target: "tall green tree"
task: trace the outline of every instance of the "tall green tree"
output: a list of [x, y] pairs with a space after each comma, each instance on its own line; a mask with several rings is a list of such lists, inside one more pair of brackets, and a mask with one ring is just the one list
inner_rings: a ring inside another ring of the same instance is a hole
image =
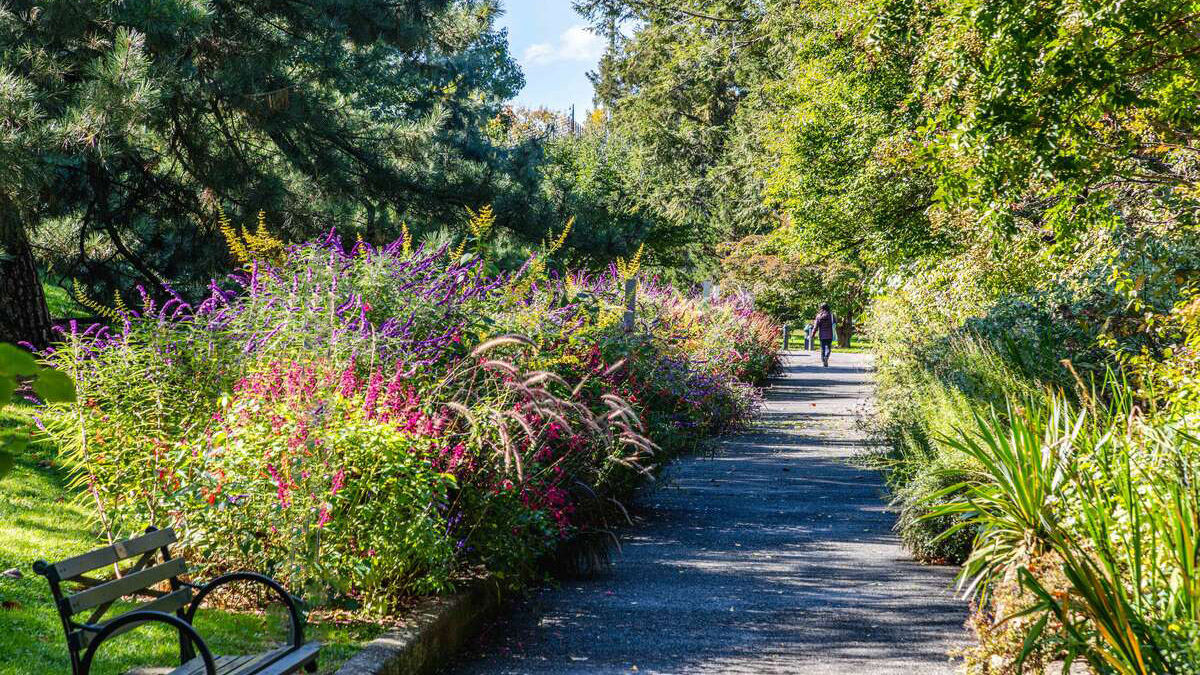
[[607, 42], [607, 48], [600, 60], [595, 71], [589, 72], [588, 76], [594, 87], [594, 103], [606, 113], [613, 109], [622, 91], [616, 72], [624, 37], [621, 31], [622, 25], [634, 17], [631, 7], [621, 0], [575, 0], [572, 7], [581, 15], [591, 22], [594, 28]]
[[921, 164], [917, 131], [921, 110], [911, 99], [914, 88], [911, 73], [917, 53], [897, 43], [880, 43], [873, 35], [877, 20], [870, 3], [818, 0], [799, 4], [777, 3], [767, 26], [780, 76], [768, 84], [762, 122], [766, 161], [759, 163], [764, 176], [766, 200], [786, 216], [792, 243], [814, 254], [856, 257], [881, 264], [898, 262], [934, 252], [946, 246], [946, 235], [933, 229], [927, 211], [933, 203], [934, 178]]
[[762, 201], [761, 182], [751, 167], [760, 148], [755, 123], [763, 79], [770, 74], [767, 45], [762, 34], [764, 4], [748, 0], [723, 0], [679, 2], [644, 2], [640, 0], [598, 0], [576, 3], [602, 32], [613, 15], [625, 22], [623, 37], [613, 42], [597, 76], [597, 99], [609, 106], [611, 132], [623, 135], [629, 142], [628, 151], [642, 178], [638, 199], [649, 209], [689, 231], [692, 242], [706, 250], [706, 257], [715, 261], [715, 246], [726, 237], [767, 230], [778, 222]]
[[486, 123], [523, 82], [493, 21], [498, 9], [494, 0], [321, 0], [307, 4], [282, 1], [139, 0], [117, 3], [95, 0], [11, 1], [0, 7], [0, 292], [0, 340], [47, 340], [49, 321], [33, 264], [38, 253], [54, 263], [56, 271], [108, 289], [171, 278], [182, 288], [201, 283], [221, 259], [214, 226], [215, 207], [222, 204], [236, 216], [263, 210], [286, 236], [303, 237], [349, 219], [369, 235], [380, 235], [402, 218], [443, 218], [492, 199], [506, 159], [483, 134]]
[[946, 204], [970, 209], [1002, 230], [1020, 226], [1044, 232], [1048, 239], [1067, 240], [1096, 222], [1153, 229], [1195, 226], [1200, 210], [1200, 195], [1196, 192], [1200, 155], [1200, 31], [1200, 4], [1194, 0], [1141, 0], [1137, 2], [1061, 0], [1030, 3], [1013, 0], [984, 0], [968, 3], [957, 0], [893, 0], [884, 4], [880, 17], [881, 35], [894, 43], [918, 44], [923, 55], [916, 67], [922, 85], [917, 93], [925, 105], [929, 160], [938, 178], [938, 198]]
[[644, 244], [646, 263], [661, 272], [671, 274], [694, 266], [695, 251], [689, 231], [644, 205], [641, 189], [647, 179], [634, 158], [631, 141], [620, 131], [610, 131], [602, 115], [597, 115], [576, 134], [556, 136], [546, 144], [547, 160], [543, 170], [542, 193], [560, 223], [574, 218], [574, 224], [568, 244], [572, 266], [594, 269], [605, 268], [618, 257], [630, 258]]

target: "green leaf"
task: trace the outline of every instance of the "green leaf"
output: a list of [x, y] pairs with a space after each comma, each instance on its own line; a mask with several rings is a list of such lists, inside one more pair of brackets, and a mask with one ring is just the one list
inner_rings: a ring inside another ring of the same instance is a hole
[[14, 457], [8, 452], [4, 451], [0, 451], [0, 478], [1, 478], [8, 474], [12, 469], [14, 465]]
[[26, 377], [35, 375], [38, 371], [38, 366], [34, 356], [27, 351], [9, 343], [0, 343], [0, 374]]
[[1016, 662], [1017, 671], [1021, 671], [1026, 660], [1035, 647], [1045, 628], [1049, 617], [1049, 613], [1044, 613], [1030, 630], [1026, 636], [1022, 650]]
[[43, 369], [33, 384], [33, 391], [46, 402], [72, 402], [76, 400], [76, 392], [74, 383], [65, 373], [51, 369]]
[[0, 373], [0, 408], [10, 403], [16, 388], [16, 381], [14, 377]]
[[1078, 651], [1076, 647], [1072, 646], [1064, 657], [1063, 660], [1063, 666], [1062, 675], [1070, 675], [1072, 665], [1078, 656]]
[[28, 446], [29, 440], [28, 434], [20, 433], [8, 433], [10, 434], [0, 435], [0, 447], [5, 452], [14, 454], [23, 452]]

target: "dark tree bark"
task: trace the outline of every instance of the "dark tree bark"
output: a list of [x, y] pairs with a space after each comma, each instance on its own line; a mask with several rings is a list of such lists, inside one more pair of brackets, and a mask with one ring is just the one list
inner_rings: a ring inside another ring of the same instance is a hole
[[23, 229], [10, 223], [0, 225], [0, 342], [28, 341], [39, 349], [48, 345], [52, 337], [51, 320], [30, 245]]
[[854, 286], [849, 290], [844, 302], [843, 310], [844, 314], [840, 317], [841, 321], [838, 333], [838, 339], [839, 347], [844, 348], [850, 347], [857, 327], [857, 319], [864, 310], [865, 296], [860, 286]]
[[847, 348], [851, 346], [851, 342], [855, 329], [855, 325], [853, 319], [848, 315], [841, 317], [841, 321], [838, 327], [838, 345], [842, 348]]

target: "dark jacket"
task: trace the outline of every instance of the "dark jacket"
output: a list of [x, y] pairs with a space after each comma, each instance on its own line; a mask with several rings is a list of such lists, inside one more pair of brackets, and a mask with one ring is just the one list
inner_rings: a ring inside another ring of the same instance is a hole
[[820, 311], [814, 321], [819, 339], [826, 340], [831, 340], [834, 336], [834, 327], [836, 323], [836, 319], [832, 312]]

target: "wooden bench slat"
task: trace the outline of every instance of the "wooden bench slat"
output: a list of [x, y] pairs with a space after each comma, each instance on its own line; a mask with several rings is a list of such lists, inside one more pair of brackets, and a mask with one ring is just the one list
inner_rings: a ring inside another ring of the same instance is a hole
[[[293, 649], [279, 659], [263, 669], [254, 671], [252, 675], [286, 675], [302, 669], [304, 665], [314, 660], [320, 650], [320, 643], [314, 642], [309, 642], [298, 648]], [[251, 675], [249, 672], [244, 675]]]
[[279, 657], [278, 649], [255, 655], [246, 656], [243, 661], [228, 671], [222, 670], [221, 675], [240, 675], [253, 672], [261, 665], [269, 662]]
[[[183, 588], [121, 613], [123, 614], [133, 611], [155, 611], [170, 613], [187, 606], [192, 601], [193, 591], [189, 588]], [[84, 648], [91, 643], [98, 631], [86, 630], [75, 630], [80, 648]], [[113, 632], [110, 637], [119, 635], [140, 625], [145, 622], [137, 622], [122, 627]], [[120, 614], [97, 626], [102, 629], [105, 625], [120, 616]]]
[[297, 648], [289, 645], [251, 657], [245, 662], [229, 672], [221, 671], [221, 675], [257, 675], [277, 665], [286, 669], [293, 669], [301, 667], [315, 657], [320, 647], [318, 643], [309, 643]]
[[[168, 675], [203, 675], [206, 673], [202, 659], [197, 657], [178, 667], [170, 671]], [[230, 663], [243, 658], [236, 656], [214, 656], [214, 663], [219, 674], [225, 673]]]
[[222, 672], [221, 675], [247, 675], [255, 672], [278, 659], [288, 649], [277, 649], [260, 654], [247, 657], [246, 661], [231, 670], [227, 672]]
[[[215, 656], [214, 660], [217, 667], [217, 673], [222, 673], [225, 669], [229, 668], [231, 663], [240, 658], [236, 656]], [[206, 672], [201, 660], [189, 671], [190, 675], [204, 675]]]
[[51, 565], [61, 580], [66, 580], [86, 572], [117, 563], [122, 560], [174, 543], [176, 539], [174, 529], [170, 527], [153, 531], [141, 536], [118, 542], [112, 545], [73, 557]]
[[[214, 661], [219, 675], [284, 675], [297, 672], [318, 656], [320, 644], [313, 642], [297, 648], [289, 646], [254, 655], [242, 656], [215, 656]], [[167, 675], [206, 675], [202, 660], [197, 657], [171, 671]]]
[[167, 562], [132, 573], [101, 585], [92, 587], [70, 596], [65, 599], [69, 613], [74, 614], [86, 609], [120, 598], [186, 572], [186, 564], [182, 558], [173, 558]]
[[[245, 656], [235, 656], [229, 657], [217, 667], [219, 675], [227, 675], [238, 670], [247, 663], [254, 660], [256, 656], [250, 655]], [[202, 674], [205, 672], [202, 667], [198, 672]]]

